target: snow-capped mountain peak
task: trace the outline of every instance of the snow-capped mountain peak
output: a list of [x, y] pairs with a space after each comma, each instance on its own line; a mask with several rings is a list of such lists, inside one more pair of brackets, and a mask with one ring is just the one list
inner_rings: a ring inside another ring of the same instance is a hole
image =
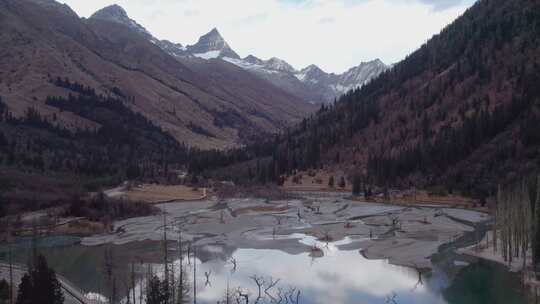
[[205, 59], [220, 58], [226, 57], [236, 59], [241, 59], [236, 52], [234, 52], [216, 28], [214, 28], [208, 33], [200, 37], [197, 43], [193, 45], [187, 47], [187, 50], [195, 56]]
[[244, 61], [251, 64], [260, 65], [264, 65], [264, 61], [252, 55], [249, 55], [242, 60]]
[[353, 85], [360, 86], [370, 81], [375, 75], [377, 76], [389, 68], [379, 59], [377, 59], [367, 62], [362, 62], [357, 66], [350, 69], [346, 72], [339, 76], [342, 83], [346, 83], [350, 87]]
[[310, 81], [313, 83], [315, 82], [319, 82], [322, 78], [328, 77], [328, 74], [326, 73], [317, 66], [313, 64], [312, 64], [303, 69], [295, 74], [295, 77], [299, 79], [299, 80], [303, 82]]
[[376, 59], [368, 62], [363, 62], [356, 66], [341, 74], [327, 73], [325, 72], [315, 65], [311, 65], [303, 69], [299, 72], [295, 74], [296, 78], [306, 84], [311, 90], [316, 92], [325, 97], [326, 101], [330, 101], [351, 90], [362, 86], [366, 84], [374, 78], [378, 76], [389, 68], [380, 59]]
[[265, 62], [265, 66], [266, 68], [278, 71], [294, 73], [296, 70], [290, 64], [283, 60], [275, 57], [273, 57]]
[[306, 76], [313, 77], [319, 77], [322, 75], [329, 75], [316, 65], [312, 64], [305, 68], [300, 71], [302, 73], [300, 74], [305, 74]]
[[319, 72], [323, 72], [317, 65], [313, 64], [310, 65], [305, 68], [301, 70], [301, 72], [305, 73], [314, 72], [312, 71]]
[[[274, 57], [267, 60], [262, 60], [252, 55], [242, 58], [229, 46], [217, 28], [213, 28], [210, 32], [200, 37], [196, 44], [186, 46], [166, 40], [160, 40], [151, 35], [145, 28], [130, 18], [124, 9], [117, 5], [111, 5], [96, 12], [91, 18], [110, 21], [124, 25], [141, 34], [152, 43], [170, 55], [180, 60], [186, 57], [197, 57], [203, 59], [220, 59], [235, 65], [254, 74], [291, 93], [309, 102], [315, 103], [324, 102], [330, 102], [341, 95], [352, 89], [362, 86], [389, 68], [378, 59], [368, 62], [364, 62], [342, 74], [327, 73], [315, 65], [310, 65], [299, 71], [284, 60]], [[38, 1], [48, 1], [46, 0], [34, 0]]]

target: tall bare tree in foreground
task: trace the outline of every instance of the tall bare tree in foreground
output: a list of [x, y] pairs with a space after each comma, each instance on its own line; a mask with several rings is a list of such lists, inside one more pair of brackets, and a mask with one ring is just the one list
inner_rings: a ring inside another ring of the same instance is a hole
[[182, 237], [182, 233], [179, 226], [178, 252], [179, 264], [178, 284], [177, 288], [178, 288], [176, 304], [185, 304], [189, 303], [190, 286], [188, 275], [185, 268], [184, 261], [184, 254]]
[[536, 226], [533, 221], [534, 217], [531, 208], [534, 208], [533, 200], [529, 196], [525, 182], [505, 188], [499, 187], [497, 198], [497, 207], [495, 212], [496, 224], [493, 229], [494, 235], [492, 241], [495, 250], [499, 251], [505, 262], [512, 264], [513, 260], [520, 257], [524, 263], [527, 259], [527, 252], [530, 248], [531, 241], [536, 233], [534, 226]]
[[163, 262], [164, 268], [163, 289], [165, 300], [165, 304], [169, 304], [170, 295], [169, 292], [170, 294], [169, 286], [170, 288], [169, 281], [170, 277], [169, 276], [169, 268], [168, 251], [167, 228], [168, 228], [167, 221], [167, 216], [165, 210], [163, 213]]
[[[497, 202], [493, 232], [493, 236], [491, 242], [494, 252], [497, 252], [509, 266], [515, 264], [516, 260], [520, 259], [524, 286], [533, 281], [538, 281], [540, 277], [540, 195], [540, 177], [527, 178], [520, 182], [515, 184], [503, 187], [499, 186], [497, 197]], [[536, 283], [530, 284], [532, 292], [535, 296], [538, 292]]]

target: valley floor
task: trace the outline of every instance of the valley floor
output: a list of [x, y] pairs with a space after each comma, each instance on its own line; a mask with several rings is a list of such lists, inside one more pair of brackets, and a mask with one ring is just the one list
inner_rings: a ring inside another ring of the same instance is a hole
[[[437, 252], [440, 245], [453, 241], [467, 232], [474, 231], [473, 224], [489, 220], [489, 215], [480, 212], [439, 206], [404, 206], [354, 201], [349, 199], [342, 193], [298, 193], [296, 199], [273, 201], [261, 199], [233, 199], [223, 200], [211, 199], [160, 204], [155, 205], [166, 213], [168, 239], [177, 241], [180, 230], [184, 240], [195, 240], [197, 247], [206, 250], [225, 252], [224, 248], [278, 249], [293, 254], [310, 252], [315, 256], [321, 253], [318, 247], [299, 243], [300, 235], [308, 235], [316, 237], [322, 244], [330, 242], [344, 240], [339, 244], [340, 249], [361, 250], [362, 254], [371, 259], [388, 259], [391, 263], [424, 269], [432, 267], [430, 257]], [[118, 244], [148, 240], [161, 240], [163, 236], [164, 219], [162, 215], [128, 219], [114, 223], [114, 233], [87, 237], [82, 240], [82, 245], [93, 246], [109, 243]]]

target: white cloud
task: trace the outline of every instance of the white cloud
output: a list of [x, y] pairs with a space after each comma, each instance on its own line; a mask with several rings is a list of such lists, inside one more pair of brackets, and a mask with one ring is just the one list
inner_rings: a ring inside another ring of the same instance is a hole
[[100, 8], [115, 3], [124, 7], [130, 16], [143, 25], [158, 38], [186, 44], [194, 44], [199, 37], [216, 26], [228, 42], [242, 57], [251, 54], [264, 59], [276, 56], [286, 60], [298, 69], [313, 63], [328, 71], [341, 72], [363, 61], [379, 58], [388, 63], [398, 62], [465, 11], [472, 0], [373, 0], [169, 0], [59, 0], [66, 2], [80, 15], [87, 17]]

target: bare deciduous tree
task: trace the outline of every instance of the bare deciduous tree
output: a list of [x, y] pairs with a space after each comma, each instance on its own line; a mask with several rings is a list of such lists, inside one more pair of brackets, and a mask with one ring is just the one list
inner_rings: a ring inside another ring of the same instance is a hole
[[396, 300], [397, 296], [398, 295], [394, 292], [392, 292], [392, 295], [387, 296], [386, 299], [386, 303], [391, 304], [397, 304]]
[[206, 278], [205, 285], [205, 286], [209, 286], [211, 287], [210, 277], [211, 273], [211, 271], [207, 272], [204, 272], [205, 278]]
[[230, 262], [232, 263], [233, 267], [234, 268], [230, 271], [233, 273], [236, 272], [237, 266], [237, 260], [235, 258], [231, 258]]
[[263, 288], [265, 283], [264, 278], [256, 275], [249, 277], [254, 281], [258, 288], [258, 295], [256, 300], [255, 303], [257, 303], [261, 300], [262, 296], [262, 288]]

